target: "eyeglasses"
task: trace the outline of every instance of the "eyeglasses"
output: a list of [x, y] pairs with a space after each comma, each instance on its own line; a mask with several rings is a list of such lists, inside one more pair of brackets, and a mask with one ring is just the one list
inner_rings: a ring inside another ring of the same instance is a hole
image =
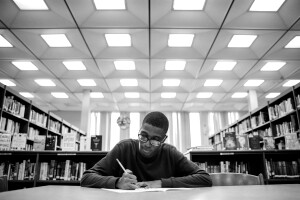
[[154, 139], [149, 139], [148, 136], [146, 136], [142, 134], [138, 134], [138, 137], [141, 142], [146, 143], [148, 141], [149, 141], [151, 145], [156, 146], [160, 146], [160, 144], [163, 143], [161, 142], [165, 140], [167, 136], [165, 136], [165, 138], [161, 141]]

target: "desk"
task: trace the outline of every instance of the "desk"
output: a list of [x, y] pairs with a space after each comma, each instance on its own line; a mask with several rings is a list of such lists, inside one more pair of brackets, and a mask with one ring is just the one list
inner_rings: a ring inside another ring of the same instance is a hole
[[205, 200], [203, 199], [212, 200], [253, 200], [298, 200], [300, 196], [300, 184], [285, 184], [283, 185], [260, 185], [238, 186], [220, 186], [200, 188], [196, 188], [189, 190], [177, 191], [155, 192], [131, 193], [119, 193], [93, 188], [83, 188], [79, 186], [45, 186], [26, 189], [12, 191], [0, 193], [0, 199], [3, 200], [77, 200], [97, 200], [101, 199], [106, 200], [160, 200], [168, 199], [177, 200]]

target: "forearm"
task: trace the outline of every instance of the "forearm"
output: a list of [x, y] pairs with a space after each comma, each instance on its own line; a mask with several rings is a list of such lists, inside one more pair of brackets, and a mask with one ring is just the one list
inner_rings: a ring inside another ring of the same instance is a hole
[[180, 177], [173, 177], [165, 179], [162, 179], [162, 187], [169, 187], [173, 188], [176, 187], [184, 187], [188, 188], [199, 187], [207, 187], [212, 186], [212, 184], [211, 177], [206, 172], [202, 171], [198, 172], [198, 173], [186, 176]]
[[80, 183], [82, 187], [86, 187], [101, 188], [107, 188], [114, 189], [115, 187], [116, 182], [118, 178], [119, 177], [109, 176], [103, 176], [98, 174], [94, 172], [86, 171], [82, 177], [81, 179], [81, 183]]

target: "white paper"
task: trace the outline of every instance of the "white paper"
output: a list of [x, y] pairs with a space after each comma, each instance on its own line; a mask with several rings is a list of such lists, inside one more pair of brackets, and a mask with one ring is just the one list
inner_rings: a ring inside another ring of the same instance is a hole
[[192, 188], [139, 188], [135, 190], [131, 190], [115, 189], [107, 189], [103, 188], [101, 189], [105, 190], [118, 193], [131, 193], [148, 192], [157, 192], [174, 191], [185, 190], [189, 190]]

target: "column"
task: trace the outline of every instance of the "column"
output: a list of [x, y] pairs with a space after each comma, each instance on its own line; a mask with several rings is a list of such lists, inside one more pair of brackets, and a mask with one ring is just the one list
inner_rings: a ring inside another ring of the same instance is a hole
[[80, 129], [86, 132], [86, 136], [87, 138], [86, 143], [87, 141], [86, 147], [87, 145], [87, 150], [90, 150], [90, 90], [84, 90], [83, 93], [82, 105], [81, 112]]
[[255, 90], [249, 90], [248, 93], [248, 100], [249, 112], [257, 108], [258, 108], [258, 101], [257, 94]]

